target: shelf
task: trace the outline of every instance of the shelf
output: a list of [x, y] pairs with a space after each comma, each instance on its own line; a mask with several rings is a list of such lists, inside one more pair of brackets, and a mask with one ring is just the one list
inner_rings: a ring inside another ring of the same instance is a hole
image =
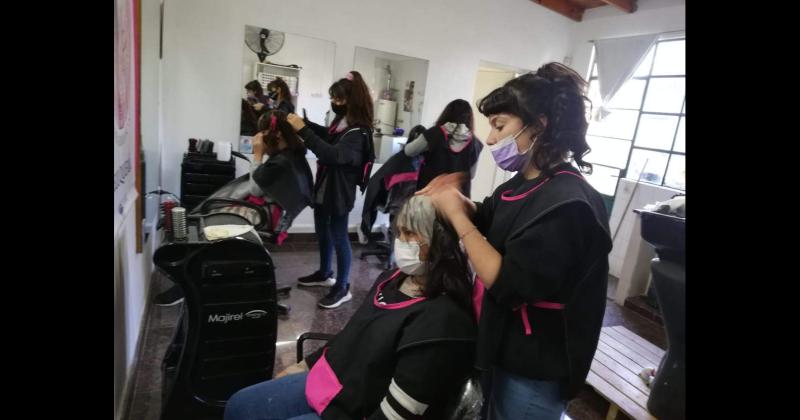
[[282, 68], [292, 70], [298, 70], [298, 71], [302, 69], [302, 67], [295, 67], [283, 65], [267, 63], [255, 63], [259, 66], [268, 66]]

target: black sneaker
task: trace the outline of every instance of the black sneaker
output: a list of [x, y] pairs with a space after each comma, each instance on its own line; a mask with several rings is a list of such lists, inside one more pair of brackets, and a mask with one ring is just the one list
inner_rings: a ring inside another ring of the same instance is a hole
[[171, 306], [183, 302], [184, 298], [184, 294], [179, 286], [176, 285], [156, 296], [154, 300], [155, 304], [159, 306]]
[[330, 309], [338, 307], [344, 303], [349, 301], [353, 298], [349, 290], [349, 285], [345, 288], [332, 288], [328, 294], [318, 302], [318, 305], [323, 308]]
[[313, 272], [313, 274], [299, 278], [298, 279], [298, 286], [312, 287], [313, 286], [322, 286], [329, 287], [335, 285], [336, 280], [333, 276], [333, 272], [328, 272], [326, 276], [322, 276], [319, 271]]

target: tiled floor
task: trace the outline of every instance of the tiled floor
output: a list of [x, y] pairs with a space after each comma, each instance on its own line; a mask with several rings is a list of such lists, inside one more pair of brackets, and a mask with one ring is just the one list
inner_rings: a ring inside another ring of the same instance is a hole
[[[341, 329], [363, 300], [367, 292], [384, 265], [372, 256], [363, 261], [359, 257], [361, 248], [356, 244], [353, 250], [353, 262], [351, 270], [351, 289], [353, 300], [339, 308], [331, 310], [324, 310], [317, 307], [315, 302], [324, 295], [326, 288], [292, 288], [290, 297], [281, 301], [292, 306], [290, 316], [279, 320], [275, 372], [279, 372], [284, 367], [295, 362], [296, 336], [308, 331], [334, 333]], [[132, 420], [155, 420], [159, 418], [161, 399], [161, 361], [167, 346], [172, 337], [181, 306], [163, 307], [152, 305], [149, 309], [142, 346], [141, 355], [136, 368], [133, 392], [127, 419]], [[309, 274], [318, 267], [318, 257], [315, 244], [310, 242], [287, 242], [282, 248], [272, 250], [278, 285], [295, 285], [297, 277]], [[663, 327], [629, 309], [618, 306], [609, 299], [603, 326], [622, 325], [663, 349], [666, 345]], [[575, 420], [587, 420], [604, 419], [609, 404], [587, 386], [568, 408], [568, 416]], [[155, 295], [169, 287], [171, 283], [161, 275], [155, 273], [151, 292]], [[315, 348], [310, 341], [307, 353]]]

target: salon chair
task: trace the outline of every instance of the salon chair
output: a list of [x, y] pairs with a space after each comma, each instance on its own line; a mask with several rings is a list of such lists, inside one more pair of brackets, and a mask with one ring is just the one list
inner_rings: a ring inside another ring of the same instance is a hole
[[[448, 401], [445, 410], [446, 415], [442, 420], [479, 420], [480, 414], [483, 403], [483, 396], [480, 381], [480, 373], [475, 371], [467, 378], [457, 392]], [[304, 343], [309, 340], [328, 341], [335, 336], [330, 334], [311, 332], [307, 332], [300, 335], [297, 340], [296, 358], [298, 363], [304, 359]]]

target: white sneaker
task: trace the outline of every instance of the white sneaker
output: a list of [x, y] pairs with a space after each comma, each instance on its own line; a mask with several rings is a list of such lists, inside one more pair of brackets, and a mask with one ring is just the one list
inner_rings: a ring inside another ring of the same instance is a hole
[[352, 299], [352, 295], [349, 291], [349, 284], [347, 288], [344, 292], [340, 290], [331, 289], [327, 296], [326, 296], [319, 301], [318, 304], [321, 308], [332, 309], [338, 307], [344, 303], [349, 301]]
[[336, 281], [335, 277], [331, 277], [333, 273], [328, 273], [328, 277], [326, 279], [318, 273], [320, 272], [316, 272], [313, 274], [308, 276], [302, 277], [298, 279], [298, 286], [311, 287], [330, 287], [335, 285]]

